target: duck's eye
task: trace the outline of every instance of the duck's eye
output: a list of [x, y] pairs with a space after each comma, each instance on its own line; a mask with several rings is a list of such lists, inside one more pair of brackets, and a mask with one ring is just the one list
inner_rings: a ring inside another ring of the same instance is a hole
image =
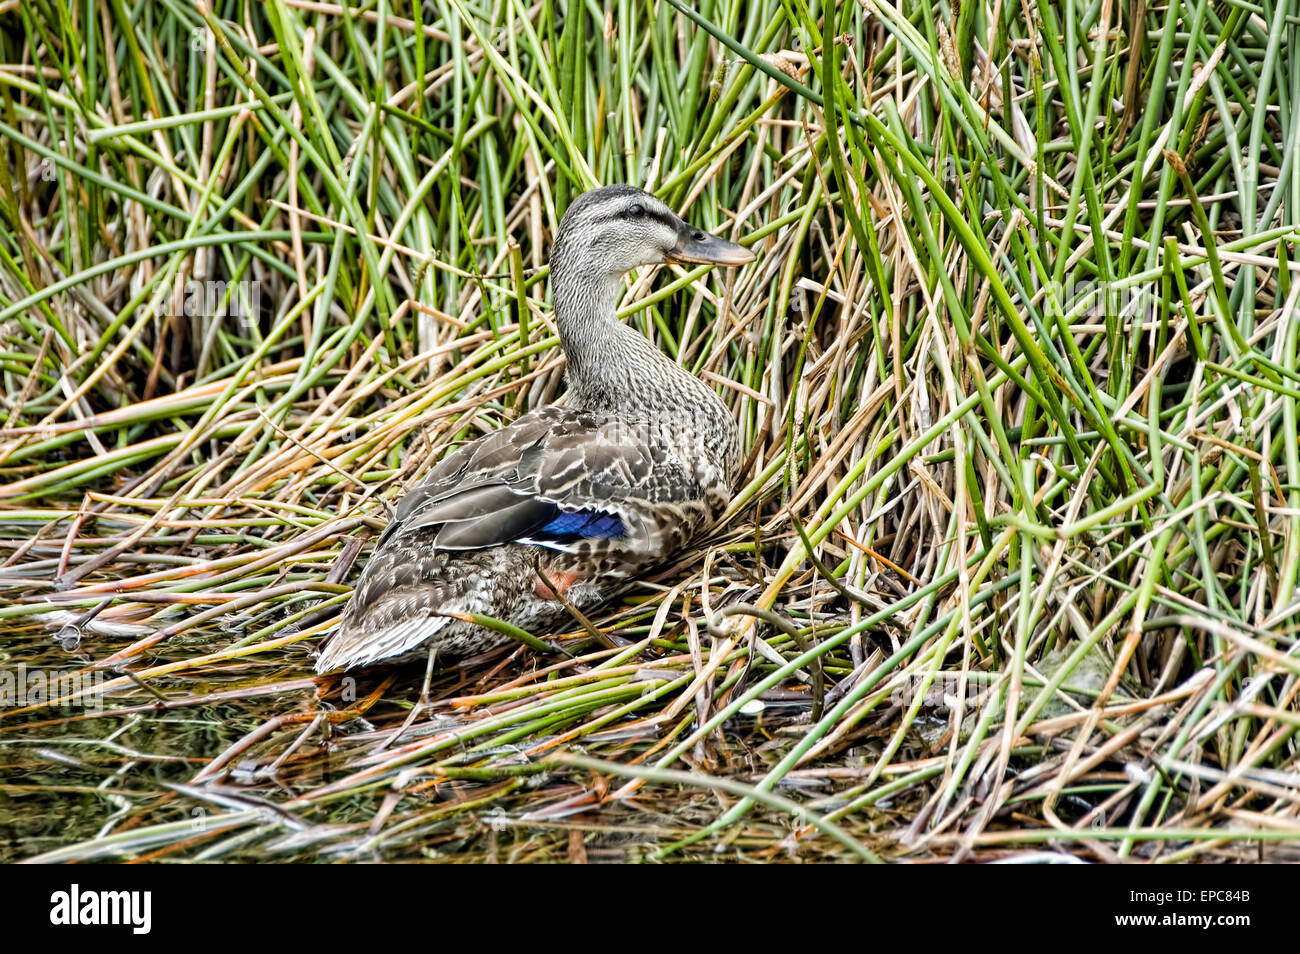
[[639, 217], [643, 215], [645, 210], [641, 204], [633, 204], [627, 208], [626, 213], [629, 217]]

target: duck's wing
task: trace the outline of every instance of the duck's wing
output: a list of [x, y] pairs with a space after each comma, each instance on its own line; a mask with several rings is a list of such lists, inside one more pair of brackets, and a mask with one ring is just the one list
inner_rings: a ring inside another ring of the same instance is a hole
[[[641, 425], [550, 406], [458, 449], [435, 467], [425, 481], [404, 496], [365, 569], [337, 630], [316, 661], [320, 672], [366, 664], [405, 653], [455, 624], [451, 614], [475, 612], [508, 620], [513, 612], [511, 582], [531, 593], [534, 587], [520, 567], [526, 558], [512, 543], [537, 545], [568, 553], [578, 563], [594, 558], [606, 576], [650, 565], [678, 548], [726, 505], [727, 489], [723, 472], [711, 461], [699, 436], [686, 424]], [[483, 643], [480, 630], [462, 632], [449, 643], [466, 652]]]
[[549, 406], [454, 452], [402, 500], [381, 544], [414, 533], [435, 533], [432, 543], [438, 550], [477, 549], [516, 541], [569, 551], [605, 549], [654, 555], [678, 545], [725, 503], [724, 475], [708, 458], [697, 436], [681, 423], [640, 424]]

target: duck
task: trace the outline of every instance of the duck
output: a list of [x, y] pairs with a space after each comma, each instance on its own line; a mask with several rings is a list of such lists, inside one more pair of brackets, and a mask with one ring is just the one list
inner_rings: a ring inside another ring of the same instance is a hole
[[438, 659], [464, 658], [512, 641], [512, 636], [465, 618], [474, 615], [499, 620], [530, 633], [544, 632], [606, 601], [628, 580], [673, 556], [717, 520], [731, 499], [741, 464], [737, 423], [716, 392], [615, 316], [628, 272], [641, 266], [669, 263], [739, 266], [754, 260], [753, 251], [688, 224], [657, 197], [633, 186], [611, 185], [588, 190], [574, 199], [561, 219], [549, 256], [554, 321], [565, 360], [565, 396], [453, 450], [402, 497], [363, 570], [335, 630], [318, 653], [314, 668], [322, 674], [435, 653]]

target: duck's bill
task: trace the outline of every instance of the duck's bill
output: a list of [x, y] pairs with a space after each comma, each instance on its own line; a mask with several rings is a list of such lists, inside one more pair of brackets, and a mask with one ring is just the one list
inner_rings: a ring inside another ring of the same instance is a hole
[[754, 261], [756, 257], [753, 252], [736, 244], [713, 235], [696, 230], [692, 230], [684, 233], [668, 255], [669, 261], [680, 263], [716, 264], [726, 266], [738, 266]]

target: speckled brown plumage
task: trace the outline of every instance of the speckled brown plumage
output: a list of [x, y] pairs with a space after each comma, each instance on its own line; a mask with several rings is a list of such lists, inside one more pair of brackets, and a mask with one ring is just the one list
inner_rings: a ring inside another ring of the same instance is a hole
[[737, 264], [753, 256], [736, 246], [693, 229], [643, 191], [617, 186], [586, 192], [567, 211], [551, 253], [551, 279], [557, 326], [567, 361], [565, 403], [542, 408], [451, 453], [402, 500], [363, 573], [335, 633], [316, 660], [319, 672], [368, 664], [431, 646], [444, 655], [459, 656], [483, 650], [508, 639], [492, 630], [447, 616], [451, 613], [474, 613], [502, 619], [530, 631], [546, 631], [567, 617], [567, 609], [539, 579], [538, 569], [578, 608], [587, 609], [607, 599], [620, 582], [671, 555], [712, 522], [728, 504], [740, 451], [734, 421], [715, 393], [613, 317], [625, 273], [638, 265], [677, 259]]

